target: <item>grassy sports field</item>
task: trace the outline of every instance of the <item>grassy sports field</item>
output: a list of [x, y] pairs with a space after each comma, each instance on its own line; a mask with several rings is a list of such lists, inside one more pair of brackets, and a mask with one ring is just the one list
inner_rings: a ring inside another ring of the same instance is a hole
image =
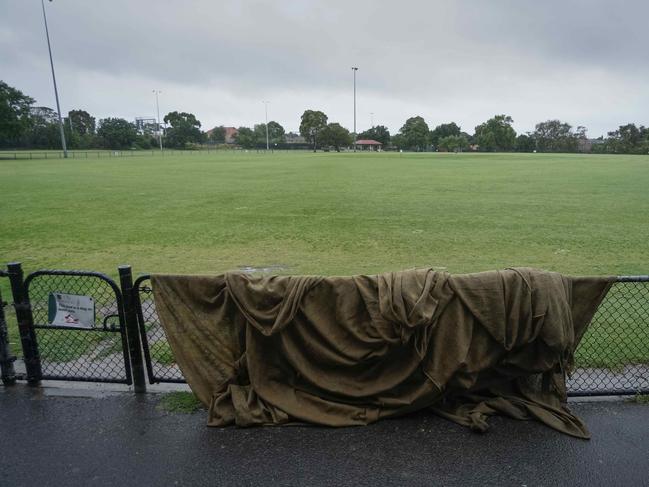
[[[27, 272], [36, 268], [91, 269], [115, 275], [117, 264], [131, 264], [135, 272], [214, 273], [247, 267], [280, 273], [337, 274], [374, 273], [426, 265], [454, 272], [471, 272], [513, 266], [531, 266], [575, 274], [649, 274], [649, 156], [560, 155], [538, 154], [259, 153], [242, 151], [158, 156], [143, 155], [127, 158], [0, 160], [0, 261], [21, 260]], [[8, 298], [7, 280], [0, 280], [3, 294]]]

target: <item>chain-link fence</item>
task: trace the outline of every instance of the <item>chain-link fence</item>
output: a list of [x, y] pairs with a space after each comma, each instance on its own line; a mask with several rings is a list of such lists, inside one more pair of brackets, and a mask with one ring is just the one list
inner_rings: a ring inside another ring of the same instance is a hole
[[[99, 382], [130, 382], [130, 372], [124, 322], [124, 315], [120, 290], [111, 279], [99, 273], [67, 271], [39, 271], [29, 275], [25, 281], [25, 291], [31, 307], [37, 352], [39, 356], [43, 379], [81, 380]], [[65, 313], [69, 306], [76, 306], [85, 313], [85, 319], [79, 319], [80, 313]]]
[[[13, 274], [1, 273], [11, 278], [15, 312], [21, 335], [12, 339], [22, 342], [28, 380], [58, 379], [132, 383], [132, 376], [144, 389], [143, 355], [149, 382], [185, 382], [177, 364], [157, 314], [149, 277], [144, 275], [131, 284], [130, 269], [120, 269], [120, 278], [124, 296], [115, 282], [101, 273], [71, 271], [38, 271], [28, 276], [23, 283], [18, 264]], [[649, 276], [618, 278], [597, 311], [576, 352], [575, 359], [576, 367], [568, 382], [569, 394], [577, 395], [649, 393]], [[57, 316], [57, 300], [83, 299], [91, 301], [92, 317], [81, 323], [65, 322], [65, 315]], [[7, 337], [7, 317], [13, 317], [13, 313], [1, 313], [13, 307], [1, 307], [0, 312], [0, 361], [7, 367], [12, 356]]]
[[614, 284], [598, 309], [576, 352], [576, 369], [568, 383], [570, 392], [574, 395], [610, 394], [638, 391], [649, 391], [649, 281], [643, 277], [636, 278], [622, 278]]
[[[570, 396], [649, 392], [649, 278], [621, 278], [613, 286], [600, 306], [576, 353], [576, 369], [568, 380], [568, 388]], [[150, 382], [185, 382], [177, 365], [157, 315], [150, 282], [146, 275], [136, 281], [135, 286], [141, 304], [139, 320]]]

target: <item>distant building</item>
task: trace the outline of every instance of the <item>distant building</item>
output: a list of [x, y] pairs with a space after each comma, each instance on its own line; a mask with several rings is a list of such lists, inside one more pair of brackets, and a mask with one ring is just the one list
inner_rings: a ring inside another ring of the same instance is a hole
[[285, 142], [288, 144], [304, 144], [308, 141], [302, 136], [298, 134], [293, 132], [288, 132], [290, 133], [285, 134]]
[[236, 139], [236, 137], [238, 134], [238, 129], [234, 127], [225, 127], [225, 143], [227, 144], [231, 144], [235, 143]]
[[355, 145], [358, 149], [363, 150], [375, 151], [380, 151], [382, 147], [382, 143], [375, 140], [369, 139], [360, 139], [355, 142]]

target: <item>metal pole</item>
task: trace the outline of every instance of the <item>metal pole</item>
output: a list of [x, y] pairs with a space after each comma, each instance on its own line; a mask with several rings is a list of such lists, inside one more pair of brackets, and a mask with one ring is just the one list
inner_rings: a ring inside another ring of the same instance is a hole
[[137, 317], [137, 313], [133, 296], [134, 291], [131, 267], [127, 265], [123, 265], [118, 268], [120, 280], [124, 312], [127, 339], [128, 343], [132, 374], [133, 378], [134, 392], [138, 393], [142, 393], [146, 392], [146, 386], [142, 350]]
[[370, 112], [371, 118], [371, 128], [375, 127], [374, 126], [373, 117], [374, 113], [372, 112]]
[[269, 101], [263, 101], [265, 108], [265, 121], [266, 141], [266, 149], [268, 152], [269, 148], [269, 139], [268, 118], [268, 105]]
[[21, 263], [16, 262], [7, 264], [7, 271], [10, 280], [15, 311], [18, 324], [28, 384], [37, 385], [41, 379], [42, 375], [40, 356], [33, 321], [32, 309], [27, 291], [24, 286], [23, 273]]
[[354, 118], [353, 121], [354, 143], [354, 152], [356, 152], [356, 72], [358, 69], [358, 67], [352, 67], [353, 73], [353, 113]]
[[46, 13], [44, 5], [44, 0], [41, 0], [42, 5], [42, 9], [46, 34], [50, 62], [54, 88], [57, 108], [59, 125], [61, 138], [64, 157], [67, 158], [68, 156], [61, 113], [59, 99], [54, 67], [53, 63], [51, 47], [47, 22]]
[[162, 139], [162, 133], [160, 123], [159, 101], [159, 97], [158, 96], [161, 91], [155, 90], [153, 90], [153, 93], [155, 93], [156, 100], [157, 122], [157, 129], [158, 133], [160, 150], [162, 151], [163, 150]]
[[[4, 311], [4, 307], [7, 303], [2, 300], [2, 296], [0, 293], [0, 373], [2, 381], [4, 385], [13, 385], [16, 381], [16, 376], [13, 362], [15, 361], [16, 357], [11, 354], [8, 331]], [[4, 275], [1, 270], [0, 275]]]

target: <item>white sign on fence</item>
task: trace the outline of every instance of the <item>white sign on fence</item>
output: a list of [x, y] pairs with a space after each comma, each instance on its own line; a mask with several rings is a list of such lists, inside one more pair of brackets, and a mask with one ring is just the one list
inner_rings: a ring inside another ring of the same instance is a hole
[[54, 292], [50, 292], [48, 302], [48, 319], [51, 325], [59, 326], [89, 328], [93, 328], [95, 321], [95, 303], [92, 297]]

